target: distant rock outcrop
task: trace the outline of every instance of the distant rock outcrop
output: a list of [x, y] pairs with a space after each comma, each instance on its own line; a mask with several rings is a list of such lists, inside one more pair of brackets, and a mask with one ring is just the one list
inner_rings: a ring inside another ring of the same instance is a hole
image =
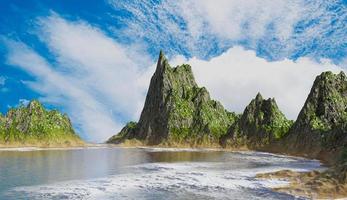
[[221, 139], [222, 146], [239, 147], [244, 147], [253, 149], [266, 146], [277, 140], [279, 140], [284, 137], [287, 133], [293, 122], [287, 119], [284, 115], [279, 109], [274, 99], [270, 99], [264, 100], [260, 93], [258, 93], [255, 99], [253, 99], [250, 103], [245, 109], [243, 113], [237, 122], [232, 126], [230, 128], [227, 135]]
[[136, 122], [128, 122], [122, 129], [118, 134], [113, 136], [106, 141], [106, 143], [114, 144], [118, 144], [123, 142], [127, 139], [134, 138], [136, 138], [136, 132], [135, 132], [137, 124]]
[[128, 139], [136, 139], [142, 141], [146, 144], [154, 145], [162, 143], [171, 144], [180, 144], [182, 143], [194, 145], [209, 144], [214, 143], [218, 144], [219, 138], [225, 134], [230, 125], [234, 123], [237, 117], [236, 114], [226, 111], [222, 105], [217, 101], [212, 100], [208, 92], [204, 87], [200, 88], [196, 83], [192, 71], [191, 66], [185, 64], [174, 68], [171, 67], [162, 52], [160, 52], [156, 70], [151, 80], [144, 107], [141, 114], [139, 122], [136, 124], [132, 123], [123, 128], [119, 135], [114, 137], [107, 142], [118, 143]]
[[26, 106], [22, 105], [17, 108], [11, 108], [5, 116], [0, 116], [0, 145], [15, 145], [19, 146], [22, 145], [45, 146], [62, 146], [79, 145], [83, 144], [82, 140], [75, 133], [68, 117], [64, 114], [62, 114], [55, 110], [49, 111], [46, 110], [39, 101], [33, 100]]

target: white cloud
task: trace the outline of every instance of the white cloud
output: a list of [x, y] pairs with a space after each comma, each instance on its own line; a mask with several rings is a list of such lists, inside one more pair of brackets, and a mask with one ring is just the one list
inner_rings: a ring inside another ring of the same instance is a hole
[[[116, 42], [97, 29], [84, 22], [69, 22], [55, 15], [52, 16], [42, 19], [40, 31], [44, 31], [41, 37], [48, 45], [52, 51], [57, 57], [61, 68], [58, 70], [64, 70], [68, 72], [69, 76], [72, 76], [78, 84], [86, 88], [95, 96], [99, 97], [99, 100], [110, 107], [115, 106], [112, 110], [124, 116], [133, 118], [139, 106], [143, 104], [140, 100], [144, 95], [140, 92], [143, 86], [136, 81], [142, 76], [142, 69], [148, 65], [147, 57], [141, 54], [137, 54], [128, 47], [121, 46]], [[141, 63], [138, 62], [140, 57]]]
[[3, 76], [0, 76], [0, 92], [5, 93], [9, 91], [9, 88], [5, 87], [6, 82], [7, 78]]
[[26, 99], [19, 99], [19, 105], [22, 105], [27, 106], [30, 102], [30, 100]]
[[316, 1], [294, 0], [207, 0], [180, 0], [172, 1], [168, 0], [158, 1], [128, 1], [108, 0], [117, 10], [122, 9], [129, 11], [129, 15], [115, 15], [115, 19], [126, 26], [120, 29], [114, 28], [121, 36], [134, 41], [139, 41], [148, 43], [149, 48], [158, 47], [165, 49], [171, 54], [183, 53], [205, 59], [209, 58], [230, 47], [241, 44], [250, 49], [256, 50], [263, 56], [272, 60], [278, 60], [283, 58], [303, 56], [330, 58], [339, 60], [347, 37], [345, 33], [346, 27], [347, 7], [342, 6], [336, 1], [326, 1], [320, 0]]
[[66, 110], [70, 115], [77, 126], [82, 125], [82, 130], [89, 136], [88, 139], [100, 141], [101, 139], [105, 139], [105, 136], [111, 132], [120, 128], [119, 124], [115, 123], [108, 112], [108, 109], [99, 102], [86, 90], [80, 85], [73, 80], [73, 78], [57, 71], [40, 56], [31, 49], [24, 45], [24, 44], [11, 41], [7, 41], [9, 50], [8, 59], [9, 64], [17, 66], [35, 76], [37, 80], [34, 82], [26, 82], [31, 88], [44, 95], [42, 100], [61, 105], [66, 108]]
[[276, 33], [285, 39], [291, 34], [293, 24], [299, 20], [303, 9], [301, 1], [295, 0], [296, 1], [279, 0], [275, 2], [271, 0], [250, 0], [246, 1], [234, 0], [220, 0], [217, 2], [213, 0], [189, 0], [190, 4], [186, 3], [186, 1], [180, 1], [180, 9], [183, 10], [183, 15], [186, 21], [190, 24], [196, 24], [188, 27], [193, 27], [192, 33], [204, 34], [206, 32], [194, 30], [199, 24], [206, 22], [209, 30], [222, 37], [234, 40], [240, 40], [248, 38], [257, 39], [263, 37], [269, 25], [273, 25]]
[[319, 74], [324, 71], [330, 70], [336, 73], [344, 69], [333, 64], [326, 60], [321, 63], [318, 63], [307, 58], [302, 58], [294, 62], [286, 59], [281, 61], [269, 62], [262, 58], [257, 57], [254, 51], [246, 50], [241, 47], [233, 47], [223, 54], [208, 61], [193, 58], [187, 61], [181, 56], [171, 59], [173, 65], [184, 62], [191, 64], [197, 81], [200, 86], [206, 86], [213, 97], [221, 101], [228, 109], [239, 113], [243, 112], [245, 107], [258, 92], [262, 93], [264, 97], [275, 97], [280, 109], [286, 114], [288, 118], [292, 119], [296, 118], [306, 99], [315, 78]]
[[0, 76], [0, 86], [4, 86], [6, 81], [6, 77]]
[[111, 4], [118, 9], [123, 8], [132, 13], [134, 17], [124, 19], [128, 28], [124, 30], [126, 35], [134, 38], [149, 39], [154, 44], [159, 45], [168, 43], [172, 40], [180, 42], [179, 47], [182, 46], [188, 48], [189, 52], [198, 55], [205, 55], [214, 48], [213, 42], [217, 42], [221, 46], [225, 45], [225, 40], [230, 41], [242, 41], [246, 40], [254, 46], [258, 40], [267, 35], [271, 25], [273, 36], [283, 41], [287, 40], [293, 33], [293, 25], [303, 18], [306, 8], [302, 0], [296, 0], [292, 1], [284, 0], [279, 0], [275, 2], [271, 0], [249, 0], [245, 1], [235, 0], [220, 0], [216, 2], [215, 0], [191, 0], [163, 1], [158, 4], [151, 2], [145, 2], [141, 1], [129, 2], [114, 1], [110, 0]]
[[[88, 136], [87, 139], [100, 142], [106, 140], [109, 136], [113, 135], [122, 128], [123, 122], [129, 119], [136, 120], [142, 107], [150, 77], [144, 78], [142, 76], [149, 76], [145, 69], [139, 69], [144, 66], [136, 64], [140, 57], [145, 64], [147, 58], [118, 44], [99, 30], [82, 21], [78, 22], [69, 22], [54, 14], [47, 18], [41, 18], [38, 32], [39, 36], [48, 46], [50, 50], [57, 58], [55, 63], [50, 64], [42, 57], [33, 50], [22, 43], [11, 41], [7, 41], [7, 45], [9, 49], [8, 58], [8, 63], [17, 66], [33, 75], [37, 80], [33, 82], [26, 82], [31, 88], [43, 95], [42, 100], [51, 103], [63, 106], [67, 112], [72, 118], [73, 123], [80, 128], [84, 135]], [[133, 58], [130, 56], [138, 56]]]

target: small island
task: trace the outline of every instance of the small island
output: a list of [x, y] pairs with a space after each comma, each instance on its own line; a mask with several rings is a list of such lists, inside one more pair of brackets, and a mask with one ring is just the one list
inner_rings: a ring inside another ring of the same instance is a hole
[[85, 144], [79, 136], [75, 132], [72, 126], [69, 118], [66, 114], [62, 114], [56, 110], [46, 110], [40, 102], [36, 100], [32, 100], [27, 106], [21, 105], [17, 108], [11, 108], [5, 116], [0, 115], [0, 147], [63, 147], [84, 146]]
[[[142, 113], [138, 122], [130, 122], [117, 134], [111, 137], [107, 142], [111, 144], [177, 147], [187, 146], [192, 147], [217, 147], [235, 150], [252, 150], [306, 157], [312, 159], [318, 159], [328, 166], [330, 166], [329, 170], [322, 172], [296, 173], [292, 172], [279, 172], [267, 174], [258, 174], [259, 178], [286, 178], [292, 182], [287, 188], [274, 188], [278, 191], [302, 195], [309, 197], [332, 198], [347, 197], [347, 117], [347, 76], [342, 72], [336, 74], [329, 72], [324, 72], [317, 76], [307, 99], [296, 120], [288, 120], [278, 107], [274, 98], [264, 99], [259, 92], [240, 115], [226, 110], [220, 102], [211, 99], [206, 88], [198, 86], [195, 81], [191, 67], [186, 64], [172, 68], [162, 52], [160, 52], [156, 70], [152, 77]], [[300, 183], [296, 182], [300, 179]]]

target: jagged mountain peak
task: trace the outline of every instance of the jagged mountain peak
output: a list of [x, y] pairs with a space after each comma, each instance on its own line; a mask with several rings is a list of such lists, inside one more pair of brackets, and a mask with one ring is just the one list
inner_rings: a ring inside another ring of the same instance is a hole
[[337, 125], [344, 122], [346, 117], [347, 107], [347, 78], [344, 72], [341, 71], [340, 73], [336, 74], [330, 71], [322, 73], [318, 76], [316, 78], [306, 101], [302, 109], [299, 114], [295, 127], [300, 128], [300, 129], [305, 127], [306, 131], [315, 130], [328, 130]]
[[253, 100], [247, 105], [244, 111], [236, 124], [229, 129], [226, 138], [222, 143], [223, 145], [238, 146], [246, 146], [249, 148], [257, 148], [265, 146], [276, 140], [283, 138], [287, 134], [292, 122], [286, 118], [284, 114], [280, 111], [274, 98], [263, 99], [262, 95], [259, 92]]
[[127, 128], [122, 131], [123, 138], [134, 138], [144, 141], [149, 144], [157, 144], [163, 142], [188, 142], [201, 143], [212, 140], [218, 143], [219, 136], [225, 134], [230, 124], [234, 122], [235, 114], [226, 111], [220, 103], [212, 100], [206, 88], [198, 86], [196, 82], [190, 65], [185, 64], [172, 68], [162, 52], [160, 52], [156, 71], [151, 80], [144, 107], [139, 121], [134, 129]]
[[157, 63], [156, 72], [157, 73], [161, 74], [162, 73], [164, 72], [165, 68], [165, 67], [169, 67], [168, 61], [164, 54], [162, 50], [160, 50], [160, 51]]
[[260, 92], [258, 92], [255, 98], [255, 101], [259, 101], [258, 102], [263, 100], [263, 98]]
[[304, 105], [299, 114], [298, 117], [290, 131], [287, 138], [282, 142], [288, 152], [299, 154], [305, 154], [314, 157], [318, 157], [322, 156], [326, 160], [333, 160], [332, 154], [336, 159], [342, 147], [346, 144], [347, 138], [347, 79], [345, 73], [343, 72], [336, 74], [330, 71], [320, 73], [316, 78]]
[[256, 108], [259, 110], [265, 110], [267, 109], [272, 111], [277, 110], [279, 110], [276, 102], [275, 98], [272, 98], [264, 99], [260, 92], [258, 92], [254, 99], [252, 99], [250, 103], [246, 106], [246, 108], [244, 112], [246, 112], [249, 110], [253, 110]]
[[44, 109], [43, 105], [42, 104], [42, 103], [37, 100], [33, 100], [29, 102], [27, 106], [27, 110], [28, 108], [30, 112], [37, 111], [38, 111], [42, 112]]

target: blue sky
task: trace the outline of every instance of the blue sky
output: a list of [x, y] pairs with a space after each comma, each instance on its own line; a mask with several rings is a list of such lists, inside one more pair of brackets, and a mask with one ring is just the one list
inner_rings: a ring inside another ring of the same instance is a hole
[[119, 130], [128, 120], [137, 120], [141, 111], [149, 82], [159, 50], [163, 49], [173, 65], [184, 63], [191, 63], [198, 83], [207, 87], [214, 98], [218, 99], [230, 110], [241, 112], [258, 90], [268, 97], [275, 97], [280, 107], [288, 117], [294, 119], [303, 103], [315, 76], [325, 70], [339, 71], [346, 69], [347, 59], [347, 1], [263, 0], [221, 0], [217, 2], [210, 0], [181, 0], [175, 1], [163, 0], [141, 1], [137, 0], [107, 1], [91, 0], [87, 1], [79, 0], [44, 1], [34, 0], [1, 0], [0, 5], [0, 97], [2, 101], [0, 110], [3, 114], [10, 108], [35, 98], [40, 99], [48, 108], [60, 110], [69, 114], [75, 127], [83, 138], [92, 141], [102, 141]]

